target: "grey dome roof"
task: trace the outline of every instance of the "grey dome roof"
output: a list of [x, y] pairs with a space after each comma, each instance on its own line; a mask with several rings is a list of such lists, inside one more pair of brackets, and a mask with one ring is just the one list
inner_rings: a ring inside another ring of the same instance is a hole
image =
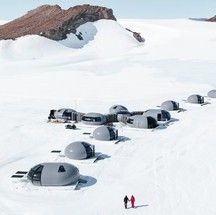
[[107, 141], [117, 139], [118, 137], [118, 131], [115, 129], [109, 126], [101, 126], [97, 128], [93, 131], [93, 137], [97, 140]]
[[169, 101], [164, 101], [161, 105], [161, 109], [168, 111], [179, 110], [179, 103], [172, 100], [167, 100]]
[[48, 162], [46, 163], [42, 163], [37, 165], [30, 169], [27, 176], [30, 181], [35, 185], [44, 186], [62, 186], [74, 184], [77, 182], [80, 176], [79, 171], [77, 167], [71, 164], [67, 163], [60, 163]]
[[170, 120], [171, 118], [171, 116], [169, 112], [165, 110], [159, 109], [150, 109], [146, 110], [143, 114], [143, 116], [150, 116], [154, 118], [158, 121], [163, 121]]
[[94, 156], [94, 146], [88, 143], [81, 141], [71, 142], [65, 149], [64, 152], [65, 156], [71, 159], [80, 160], [89, 158]]
[[121, 105], [114, 105], [109, 108], [109, 113], [112, 114], [116, 114], [121, 111], [127, 111], [128, 110], [125, 106]]
[[153, 128], [157, 127], [157, 122], [154, 118], [150, 116], [139, 115], [136, 115], [132, 116], [127, 119], [127, 123], [130, 127], [139, 128], [147, 129], [148, 128]]
[[71, 117], [71, 113], [76, 112], [74, 109], [63, 108], [61, 109], [60, 109], [54, 112], [54, 117], [57, 119], [69, 119], [67, 118]]
[[98, 113], [90, 112], [92, 113], [88, 113], [83, 116], [81, 121], [85, 124], [92, 125], [101, 125], [106, 123], [106, 119], [105, 115]]
[[201, 97], [203, 96], [196, 94], [194, 94], [190, 96], [187, 98], [187, 101], [190, 103], [196, 104], [200, 104], [204, 103], [204, 97]]
[[209, 91], [207, 95], [208, 95], [208, 97], [212, 98], [216, 98], [216, 90], [213, 90]]

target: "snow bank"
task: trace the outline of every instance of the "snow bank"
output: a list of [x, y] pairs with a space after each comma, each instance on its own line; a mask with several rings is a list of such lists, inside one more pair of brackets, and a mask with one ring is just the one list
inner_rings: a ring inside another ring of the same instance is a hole
[[146, 46], [140, 48], [140, 51], [147, 54], [146, 57], [149, 60], [173, 59], [184, 60], [214, 60], [215, 56], [212, 54], [216, 46], [216, 33], [214, 30], [215, 23], [203, 21], [198, 21], [183, 19], [172, 19], [168, 20], [145, 20], [141, 22], [138, 20], [119, 20], [119, 23], [130, 28], [135, 31], [139, 31], [145, 37], [146, 41]]
[[12, 60], [33, 60], [51, 55], [58, 55], [62, 52], [65, 52], [67, 48], [58, 43], [58, 42], [50, 40], [46, 38], [35, 35], [29, 35], [31, 36], [27, 36], [21, 37], [15, 40], [4, 40], [0, 41], [0, 55], [1, 59]]
[[[117, 55], [132, 48], [137, 46], [138, 42], [133, 38], [132, 34], [126, 31], [121, 25], [114, 21], [106, 20], [101, 20], [99, 21], [90, 23], [90, 22], [80, 26], [77, 30], [77, 34], [69, 34], [67, 39], [58, 42], [50, 40], [46, 38], [35, 35], [31, 35], [22, 37], [15, 40], [4, 40], [0, 41], [0, 59], [19, 60], [33, 60], [46, 57], [52, 55], [60, 56], [64, 53], [70, 54], [76, 49], [80, 49], [85, 47], [85, 51], [89, 51], [96, 50], [96, 54], [98, 57], [105, 54], [107, 56], [113, 55]], [[79, 35], [83, 38], [80, 40], [77, 35]]]

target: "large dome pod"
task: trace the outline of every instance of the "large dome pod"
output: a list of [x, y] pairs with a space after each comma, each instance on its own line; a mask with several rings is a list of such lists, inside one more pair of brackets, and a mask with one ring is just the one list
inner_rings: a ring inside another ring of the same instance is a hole
[[180, 110], [179, 109], [179, 103], [171, 100], [167, 100], [169, 101], [164, 101], [161, 105], [161, 109], [168, 111]]
[[66, 119], [70, 120], [72, 117], [72, 113], [76, 113], [76, 111], [72, 109], [69, 109], [63, 108], [61, 109], [60, 109], [54, 112], [54, 117], [57, 119]]
[[135, 115], [130, 117], [127, 119], [127, 122], [128, 126], [136, 128], [140, 128], [147, 129], [154, 128], [158, 126], [156, 119], [150, 116], [139, 115]]
[[77, 167], [71, 164], [67, 163], [53, 163], [46, 162], [48, 163], [42, 163], [37, 165], [30, 169], [30, 170], [27, 175], [28, 179], [32, 182], [32, 184], [40, 186], [63, 186], [70, 185], [74, 184], [78, 182], [80, 176], [79, 171]]
[[189, 96], [187, 99], [188, 102], [194, 104], [200, 104], [204, 103], [204, 97], [196, 94]]
[[92, 145], [88, 143], [81, 141], [71, 142], [65, 149], [64, 152], [65, 156], [71, 159], [79, 160], [86, 159], [90, 158], [95, 156], [95, 150], [94, 145]]
[[213, 90], [209, 91], [207, 95], [208, 95], [208, 97], [212, 98], [216, 98], [216, 90]]
[[106, 123], [106, 119], [105, 115], [99, 113], [95, 113], [91, 112], [92, 113], [88, 113], [83, 116], [81, 121], [85, 124], [90, 125], [101, 125]]
[[157, 109], [148, 109], [150, 110], [146, 110], [143, 114], [143, 116], [150, 116], [154, 118], [158, 121], [167, 121], [171, 119], [171, 116], [169, 112], [165, 110]]
[[94, 139], [99, 140], [105, 141], [114, 140], [118, 138], [118, 130], [115, 129], [109, 126], [101, 126], [97, 128], [93, 131], [93, 135]]
[[116, 114], [122, 111], [128, 111], [128, 110], [125, 106], [121, 105], [114, 105], [109, 108], [109, 113], [112, 114]]

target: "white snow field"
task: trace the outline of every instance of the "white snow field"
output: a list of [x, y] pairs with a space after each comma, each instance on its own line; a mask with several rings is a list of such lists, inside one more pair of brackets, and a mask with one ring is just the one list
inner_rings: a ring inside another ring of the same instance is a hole
[[[215, 23], [187, 19], [159, 20], [142, 20], [122, 19], [117, 22], [104, 20], [93, 23], [87, 23], [79, 28], [85, 40], [79, 41], [76, 36], [69, 35], [67, 40], [60, 43], [37, 36], [27, 36], [14, 40], [0, 41], [0, 120], [1, 124], [0, 135], [0, 215], [45, 215], [49, 214], [100, 215], [142, 214], [155, 215], [216, 215], [216, 113], [216, 100], [205, 97], [206, 105], [189, 104], [183, 101], [193, 94], [207, 95], [208, 91], [216, 88], [216, 38]], [[127, 129], [118, 125], [119, 135], [127, 137], [126, 141], [116, 144], [112, 141], [108, 142], [97, 141], [82, 132], [92, 132], [94, 128], [81, 126], [79, 130], [65, 129], [65, 125], [47, 123], [47, 118], [51, 109], [72, 108], [82, 113], [97, 112], [107, 114], [110, 107], [115, 104], [125, 105], [129, 111], [143, 111], [157, 106], [167, 99], [179, 102], [184, 112], [170, 112], [173, 119], [172, 123], [163, 129], [157, 129], [152, 132], [145, 129]], [[72, 163], [78, 167], [81, 175], [87, 179], [87, 183], [74, 190], [70, 186], [60, 187], [45, 187], [35, 186], [26, 180], [10, 178], [17, 170], [28, 171], [35, 165], [44, 162], [62, 162]], [[49, 152], [53, 150], [63, 150], [70, 142], [82, 140], [95, 145], [96, 151], [104, 155], [105, 159], [91, 164], [83, 163], [64, 158]], [[132, 194], [136, 197], [135, 208], [124, 209], [123, 200], [125, 195], [131, 196]], [[140, 33], [145, 38], [145, 43], [138, 43], [124, 27]]]

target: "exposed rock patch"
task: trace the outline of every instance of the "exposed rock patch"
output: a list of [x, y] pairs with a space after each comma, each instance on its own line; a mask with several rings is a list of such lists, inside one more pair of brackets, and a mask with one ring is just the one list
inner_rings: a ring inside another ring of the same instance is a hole
[[140, 33], [129, 30], [131, 29], [126, 28], [126, 30], [130, 31], [133, 35], [133, 36], [136, 40], [140, 42], [144, 42], [145, 40], [146, 39], [142, 38]]
[[216, 22], [216, 14], [215, 16], [208, 19], [206, 21]]

